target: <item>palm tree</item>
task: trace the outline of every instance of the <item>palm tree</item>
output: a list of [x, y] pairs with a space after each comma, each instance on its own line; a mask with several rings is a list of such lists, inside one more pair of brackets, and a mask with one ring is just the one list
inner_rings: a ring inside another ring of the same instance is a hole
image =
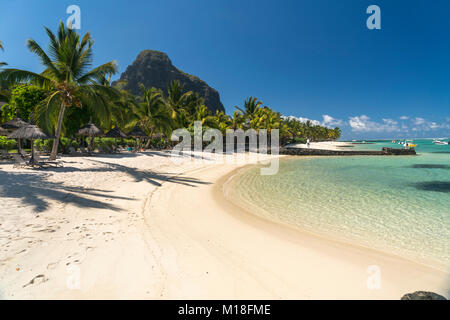
[[[4, 51], [4, 48], [1, 41], [0, 42], [0, 50], [3, 51]], [[8, 64], [4, 62], [0, 62], [0, 67], [7, 65]]]
[[193, 93], [192, 91], [184, 92], [184, 86], [177, 80], [171, 82], [168, 88], [168, 95], [166, 100], [166, 104], [172, 113], [172, 118], [174, 119], [178, 126], [183, 127], [189, 126], [190, 119], [190, 115], [191, 115], [189, 111], [190, 107], [190, 103], [192, 103], [192, 98]]
[[47, 88], [50, 92], [49, 96], [37, 106], [36, 115], [39, 124], [44, 125], [44, 129], [48, 129], [54, 124], [56, 115], [58, 113], [56, 124], [54, 141], [50, 159], [56, 159], [59, 141], [61, 133], [65, 111], [67, 107], [88, 107], [97, 119], [109, 121], [111, 102], [119, 98], [120, 94], [116, 89], [102, 84], [106, 76], [117, 72], [116, 62], [112, 61], [90, 70], [93, 59], [92, 54], [93, 41], [89, 32], [82, 37], [74, 30], [66, 28], [61, 21], [57, 35], [53, 34], [47, 27], [45, 29], [50, 41], [48, 54], [33, 40], [28, 40], [27, 45], [30, 51], [38, 56], [45, 69], [41, 74], [15, 69], [7, 69], [0, 73], [0, 80], [5, 80], [11, 83], [31, 82], [42, 87]]
[[197, 105], [195, 109], [195, 112], [193, 116], [195, 118], [192, 120], [202, 122], [202, 125], [204, 125], [212, 118], [211, 115], [211, 111], [203, 104], [201, 105]]
[[256, 114], [259, 109], [261, 109], [262, 102], [258, 100], [258, 98], [249, 97], [244, 103], [244, 108], [242, 109], [238, 107], [236, 107], [237, 109], [243, 113], [246, 118], [250, 121], [252, 121]]
[[245, 123], [245, 117], [241, 111], [237, 110], [233, 113], [233, 117], [231, 119], [231, 127], [233, 130], [242, 129]]
[[163, 95], [161, 90], [154, 88], [146, 89], [144, 85], [141, 85], [142, 97], [142, 101], [135, 110], [137, 116], [142, 127], [151, 138], [154, 133], [163, 133], [168, 136], [172, 128], [173, 122], [170, 110], [168, 108], [164, 100]]

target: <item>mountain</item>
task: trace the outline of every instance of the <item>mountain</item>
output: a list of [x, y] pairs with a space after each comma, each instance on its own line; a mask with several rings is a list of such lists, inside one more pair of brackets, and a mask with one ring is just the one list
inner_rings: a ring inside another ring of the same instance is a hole
[[205, 82], [197, 77], [183, 72], [175, 67], [172, 63], [167, 54], [159, 51], [151, 50], [145, 50], [140, 53], [132, 64], [127, 68], [118, 81], [125, 83], [124, 88], [136, 96], [142, 94], [139, 86], [142, 82], [147, 88], [153, 87], [161, 89], [167, 94], [167, 88], [171, 81], [178, 80], [183, 84], [186, 91], [192, 91], [198, 94], [205, 99], [205, 104], [214, 114], [216, 110], [225, 111], [223, 104], [221, 103], [219, 93]]

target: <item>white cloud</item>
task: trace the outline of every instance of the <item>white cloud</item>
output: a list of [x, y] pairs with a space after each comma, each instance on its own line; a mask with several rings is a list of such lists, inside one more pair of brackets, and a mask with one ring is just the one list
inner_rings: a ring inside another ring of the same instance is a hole
[[310, 122], [314, 125], [321, 125], [321, 122], [317, 120], [310, 119], [302, 117], [288, 116], [284, 118], [296, 120], [302, 122], [302, 123], [306, 123], [308, 121], [312, 121]]
[[352, 129], [352, 131], [357, 132], [391, 132], [400, 131], [397, 125], [397, 121], [390, 119], [385, 119], [381, 122], [377, 122], [371, 121], [369, 117], [365, 115], [350, 117], [349, 121], [349, 125]]
[[323, 120], [322, 125], [326, 126], [327, 127], [332, 127], [341, 126], [343, 122], [341, 121], [343, 120], [333, 118], [332, 116], [327, 115], [323, 115]]
[[425, 119], [424, 118], [416, 117], [413, 122], [414, 122], [415, 125], [420, 125], [425, 123]]
[[410, 118], [407, 116], [402, 116], [398, 119], [403, 120], [407, 120]]
[[291, 116], [283, 117], [286, 119], [292, 119], [305, 123], [309, 121], [314, 125], [318, 125], [325, 126], [330, 128], [334, 128], [334, 127], [343, 125], [344, 123], [343, 121], [339, 119], [335, 119], [335, 118], [329, 115], [322, 115], [323, 121], [316, 120], [303, 117], [299, 117]]

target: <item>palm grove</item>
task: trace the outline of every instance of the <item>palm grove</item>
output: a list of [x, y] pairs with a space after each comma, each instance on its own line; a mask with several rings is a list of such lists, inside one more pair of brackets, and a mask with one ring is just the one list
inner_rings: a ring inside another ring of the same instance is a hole
[[[39, 73], [5, 67], [6, 63], [0, 62], [0, 102], [6, 103], [1, 107], [0, 124], [19, 116], [29, 122], [31, 113], [38, 126], [55, 137], [52, 144], [51, 158], [56, 158], [61, 137], [69, 138], [74, 136], [79, 128], [91, 120], [102, 129], [106, 131], [116, 127], [126, 131], [138, 125], [150, 138], [157, 137], [158, 143], [169, 145], [170, 135], [175, 128], [192, 128], [195, 121], [200, 121], [205, 128], [216, 128], [224, 133], [228, 129], [267, 129], [269, 133], [274, 129], [279, 129], [282, 142], [301, 142], [307, 138], [314, 140], [331, 140], [338, 139], [341, 133], [339, 128], [332, 129], [309, 122], [304, 123], [292, 118], [287, 118], [263, 104], [256, 98], [250, 97], [230, 116], [218, 111], [214, 114], [205, 106], [204, 101], [197, 93], [184, 90], [183, 85], [177, 81], [170, 83], [166, 95], [161, 89], [141, 87], [142, 95], [137, 97], [122, 89], [123, 84], [111, 85], [110, 78], [118, 72], [117, 64], [114, 60], [93, 68], [93, 41], [89, 32], [82, 36], [74, 30], [67, 28], [61, 23], [55, 35], [50, 29], [45, 28], [49, 41], [48, 49], [44, 50], [35, 40], [27, 40], [28, 49], [39, 58], [45, 70]], [[149, 139], [147, 144], [148, 148], [156, 139]], [[4, 49], [0, 41], [0, 50]]]

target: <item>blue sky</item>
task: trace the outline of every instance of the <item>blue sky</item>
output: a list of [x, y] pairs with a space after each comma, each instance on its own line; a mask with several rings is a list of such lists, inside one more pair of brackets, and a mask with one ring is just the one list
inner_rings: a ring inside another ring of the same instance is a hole
[[[166, 52], [177, 67], [184, 71], [198, 76], [220, 92], [222, 100], [229, 114], [249, 96], [256, 96], [269, 106], [286, 115], [311, 119], [329, 125], [340, 125], [344, 138], [439, 137], [450, 136], [450, 21], [450, 1], [442, 0], [425, 1], [305, 0], [280, 1], [244, 0], [209, 0], [113, 1], [15, 0], [2, 3], [2, 12], [0, 22], [0, 36], [6, 51], [0, 53], [0, 61], [6, 61], [12, 67], [41, 71], [40, 63], [25, 47], [26, 38], [32, 38], [45, 46], [47, 42], [43, 25], [56, 29], [59, 21], [67, 19], [66, 8], [74, 4], [81, 7], [82, 33], [90, 31], [96, 42], [94, 48], [96, 65], [117, 59], [122, 73], [142, 49], [154, 49]], [[374, 3], [381, 8], [381, 30], [368, 30], [366, 8]]]

